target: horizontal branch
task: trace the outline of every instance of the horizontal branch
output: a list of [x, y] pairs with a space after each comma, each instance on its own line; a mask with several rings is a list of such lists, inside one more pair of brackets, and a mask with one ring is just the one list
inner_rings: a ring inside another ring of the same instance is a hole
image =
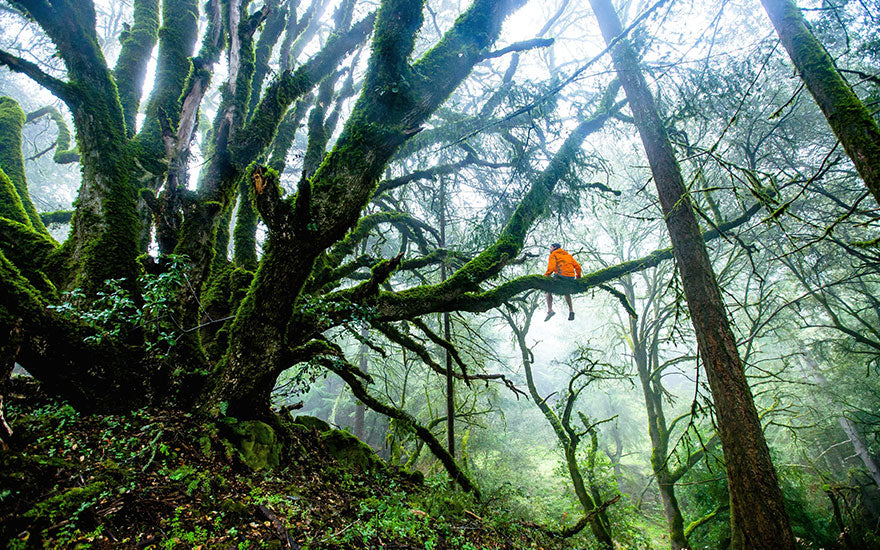
[[481, 57], [483, 60], [495, 58], [505, 55], [512, 52], [519, 52], [537, 48], [547, 47], [553, 44], [555, 40], [551, 38], [537, 38], [529, 40], [523, 41], [512, 44], [502, 49], [487, 53]]
[[44, 224], [47, 225], [54, 223], [70, 223], [74, 213], [73, 209], [61, 211], [45, 212], [40, 213], [40, 217]]
[[[385, 292], [380, 294], [375, 305], [380, 321], [407, 319], [428, 313], [457, 310], [475, 312], [483, 312], [501, 305], [515, 296], [529, 290], [536, 289], [558, 294], [580, 294], [629, 274], [653, 267], [674, 257], [672, 247], [657, 250], [641, 258], [620, 263], [585, 275], [579, 279], [566, 280], [536, 275], [528, 275], [516, 278], [484, 292], [464, 292], [441, 284], [417, 287], [398, 292]], [[703, 233], [705, 241], [710, 241], [747, 222], [764, 206], [757, 202], [739, 217]]]
[[69, 104], [73, 101], [74, 95], [69, 84], [46, 73], [35, 64], [0, 49], [0, 65], [5, 65], [13, 71], [24, 74], [51, 92], [55, 96]]

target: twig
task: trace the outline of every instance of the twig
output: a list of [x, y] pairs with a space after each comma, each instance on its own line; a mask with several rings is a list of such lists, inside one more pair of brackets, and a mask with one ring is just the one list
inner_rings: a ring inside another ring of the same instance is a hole
[[271, 522], [282, 543], [283, 547], [288, 549], [297, 548], [298, 546], [293, 540], [284, 525], [275, 514], [274, 514], [264, 505], [259, 505], [257, 508], [262, 515]]

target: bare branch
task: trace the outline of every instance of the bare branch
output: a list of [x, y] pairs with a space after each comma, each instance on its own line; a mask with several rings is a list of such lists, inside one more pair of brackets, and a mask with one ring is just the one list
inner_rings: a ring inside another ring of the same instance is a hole
[[556, 41], [551, 38], [547, 39], [541, 38], [536, 38], [529, 40], [523, 41], [512, 44], [502, 49], [487, 53], [482, 56], [483, 60], [500, 57], [512, 52], [519, 52], [537, 48], [541, 48], [548, 47]]

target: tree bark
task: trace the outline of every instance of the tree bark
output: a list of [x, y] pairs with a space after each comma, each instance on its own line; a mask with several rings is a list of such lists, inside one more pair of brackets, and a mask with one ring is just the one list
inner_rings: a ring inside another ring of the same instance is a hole
[[[312, 271], [315, 259], [328, 247], [342, 239], [359, 218], [364, 205], [369, 201], [384, 167], [401, 144], [418, 131], [420, 127], [480, 60], [479, 52], [494, 41], [506, 16], [521, 4], [521, 0], [476, 0], [437, 44], [413, 64], [409, 63], [417, 30], [421, 27], [423, 6], [419, 3], [390, 0], [383, 2], [376, 19], [372, 49], [362, 93], [333, 148], [312, 178], [302, 181], [295, 199], [289, 202], [276, 197], [256, 204], [269, 230], [262, 260], [253, 284], [231, 329], [230, 350], [222, 366], [220, 394], [228, 399], [232, 411], [242, 406], [251, 414], [254, 403], [265, 404], [279, 373], [290, 365], [284, 363], [286, 351], [309, 340], [317, 327], [291, 319], [302, 289]], [[249, 124], [260, 124], [261, 109], [272, 107], [268, 90]], [[259, 330], [258, 340], [269, 345], [254, 346], [255, 330]], [[247, 156], [248, 143], [236, 153]], [[430, 82], [420, 75], [433, 74]]]
[[[454, 381], [451, 352], [444, 349], [446, 374], [446, 409], [447, 447], [450, 454], [455, 457], [455, 427], [454, 420], [455, 414]], [[446, 249], [446, 213], [447, 191], [445, 178], [441, 178], [440, 187], [440, 248]], [[447, 342], [451, 342], [451, 324], [449, 312], [442, 312], [444, 338]], [[441, 280], [446, 280], [448, 273], [448, 256], [441, 264]]]
[[698, 345], [706, 370], [716, 409], [716, 417], [726, 463], [731, 509], [732, 549], [793, 549], [795, 545], [776, 475], [722, 299], [704, 241], [674, 153], [639, 65], [634, 49], [626, 38], [621, 38], [621, 24], [609, 0], [590, 0], [603, 35], [609, 46], [618, 40], [611, 50], [613, 63], [627, 96], [651, 169], [672, 243]]
[[870, 112], [860, 100], [837, 69], [832, 58], [807, 26], [800, 10], [793, 0], [762, 0], [763, 5], [785, 48], [811, 94], [875, 199], [880, 204], [880, 128]]

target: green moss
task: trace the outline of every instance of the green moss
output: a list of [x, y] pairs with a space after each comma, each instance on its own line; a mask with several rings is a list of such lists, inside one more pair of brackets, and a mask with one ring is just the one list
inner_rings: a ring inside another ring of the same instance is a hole
[[235, 98], [230, 98], [234, 105], [234, 112], [233, 123], [236, 128], [240, 128], [248, 118], [251, 92], [253, 83], [253, 78], [256, 67], [256, 61], [253, 37], [254, 29], [249, 28], [248, 6], [250, 0], [244, 0], [239, 4], [240, 16], [240, 21], [238, 29], [230, 29], [231, 32], [236, 32], [240, 41], [238, 77], [235, 87]]
[[2, 169], [0, 167], [0, 217], [8, 219], [33, 227], [28, 217], [15, 186]]
[[778, 32], [780, 39], [801, 75], [804, 82], [828, 121], [833, 131], [843, 145], [845, 150], [876, 200], [880, 203], [880, 126], [837, 69], [831, 56], [809, 29], [796, 3], [791, 0], [764, 2], [766, 10]]
[[182, 95], [188, 78], [193, 67], [190, 61], [198, 36], [199, 0], [177, 0], [162, 3], [162, 20], [164, 24], [158, 32], [159, 46], [157, 57], [156, 75], [153, 89], [145, 110], [145, 122], [135, 141], [138, 157], [143, 167], [152, 174], [164, 174], [165, 168], [163, 161], [165, 154], [162, 132], [164, 124], [177, 124]]
[[268, 167], [282, 174], [286, 166], [287, 155], [291, 148], [298, 128], [307, 111], [308, 102], [301, 98], [287, 111], [278, 127], [275, 135], [271, 144], [271, 152], [269, 156]]
[[74, 212], [73, 210], [63, 210], [64, 211], [41, 212], [40, 216], [44, 224], [49, 225], [56, 223], [61, 224], [70, 223], [72, 219]]
[[278, 39], [284, 30], [287, 17], [287, 9], [282, 9], [277, 0], [268, 0], [264, 3], [270, 10], [257, 43], [255, 51], [255, 71], [252, 79], [250, 99], [248, 110], [248, 116], [252, 113], [256, 106], [263, 83], [269, 71], [269, 58]]
[[134, 134], [135, 122], [146, 73], [146, 66], [158, 38], [159, 20], [159, 0], [136, 0], [134, 4], [133, 25], [120, 34], [121, 50], [114, 73], [124, 113], [127, 132], [129, 136]]
[[260, 470], [278, 467], [280, 463], [282, 444], [277, 438], [274, 429], [265, 423], [255, 420], [240, 422], [236, 422], [232, 419], [228, 419], [227, 423], [232, 429], [232, 442], [238, 452], [239, 458], [249, 467], [254, 470]]
[[384, 464], [372, 449], [353, 435], [345, 431], [339, 430], [331, 430], [321, 433], [321, 440], [327, 453], [334, 458], [347, 469], [365, 472], [384, 469]]
[[234, 159], [239, 169], [243, 169], [260, 155], [270, 144], [275, 135], [279, 125], [288, 108], [292, 102], [305, 94], [314, 84], [313, 78], [303, 71], [298, 71], [292, 74], [287, 74], [270, 84], [265, 91], [262, 98], [246, 128], [235, 145], [234, 152]]
[[[0, 169], [4, 172], [13, 185], [20, 199], [21, 204], [27, 214], [30, 224], [38, 231], [48, 234], [30, 198], [26, 179], [22, 149], [22, 129], [26, 118], [25, 114], [16, 101], [7, 97], [0, 97]], [[2, 198], [3, 202], [7, 202], [7, 198]]]
[[103, 481], [97, 481], [84, 487], [71, 489], [63, 493], [48, 498], [38, 503], [23, 515], [27, 518], [40, 519], [52, 524], [75, 516], [96, 502], [107, 489], [107, 483]]
[[257, 265], [256, 242], [257, 219], [257, 213], [253, 203], [253, 197], [251, 192], [250, 177], [247, 175], [240, 179], [238, 189], [238, 204], [233, 244], [233, 264], [255, 272]]
[[58, 109], [53, 106], [49, 105], [27, 114], [27, 122], [31, 122], [38, 119], [48, 114], [56, 125], [57, 133], [53, 158], [54, 162], [61, 164], [65, 164], [78, 162], [80, 157], [78, 149], [75, 146], [71, 149], [71, 133], [63, 116]]
[[306, 427], [306, 428], [316, 430], [320, 432], [326, 432], [331, 430], [330, 424], [316, 417], [307, 415], [300, 415], [293, 418], [293, 423], [299, 425]]
[[28, 225], [0, 217], [0, 248], [6, 256], [18, 269], [36, 289], [46, 294], [49, 299], [56, 297], [55, 285], [51, 282], [44, 272], [51, 256], [56, 248], [56, 244], [48, 237], [35, 231]]

